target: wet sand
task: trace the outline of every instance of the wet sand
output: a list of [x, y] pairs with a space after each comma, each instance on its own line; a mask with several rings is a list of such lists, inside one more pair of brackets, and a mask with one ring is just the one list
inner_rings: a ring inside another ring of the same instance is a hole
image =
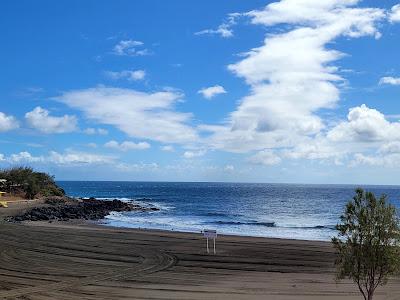
[[[281, 299], [362, 299], [355, 285], [347, 281], [336, 284], [334, 277], [334, 253], [330, 243], [276, 239], [230, 236], [219, 236], [217, 240], [217, 254], [206, 254], [205, 241], [200, 234], [113, 228], [80, 222], [60, 223], [31, 222], [26, 224], [0, 223], [0, 299], [230, 299]], [[388, 286], [378, 288], [375, 299], [400, 299], [400, 278], [390, 280]]]

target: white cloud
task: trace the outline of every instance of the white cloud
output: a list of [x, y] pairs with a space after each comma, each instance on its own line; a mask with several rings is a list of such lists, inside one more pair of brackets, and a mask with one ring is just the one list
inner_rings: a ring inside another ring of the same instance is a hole
[[200, 157], [205, 155], [207, 151], [205, 150], [199, 150], [197, 151], [185, 151], [183, 155], [183, 157], [187, 159], [191, 159], [196, 157]]
[[242, 15], [237, 13], [231, 13], [233, 14], [229, 14], [227, 19], [223, 24], [219, 25], [217, 29], [208, 29], [202, 30], [198, 32], [195, 32], [195, 35], [218, 35], [224, 38], [230, 38], [234, 36], [234, 34], [232, 28], [236, 23], [236, 19]]
[[225, 171], [229, 172], [233, 172], [235, 169], [233, 165], [226, 165], [224, 168]]
[[352, 165], [389, 166], [392, 164], [400, 165], [400, 122], [389, 122], [382, 113], [365, 105], [360, 106], [351, 108], [347, 116], [347, 121], [342, 121], [332, 127], [325, 133], [313, 138], [307, 138], [301, 143], [292, 148], [283, 150], [281, 155], [289, 159], [308, 159], [324, 161], [330, 161], [337, 165], [343, 164], [347, 161]]
[[0, 154], [0, 162], [5, 160], [5, 158], [4, 154]]
[[354, 155], [354, 158], [350, 166], [365, 165], [379, 167], [381, 166], [389, 168], [396, 168], [400, 166], [400, 153], [396, 153], [384, 155], [367, 155], [360, 153], [358, 153]]
[[12, 154], [8, 159], [8, 161], [12, 163], [16, 163], [27, 162], [27, 163], [38, 162], [44, 161], [44, 158], [42, 156], [36, 157], [31, 155], [29, 152], [24, 151], [16, 154]]
[[97, 148], [97, 144], [95, 143], [89, 143], [85, 145], [88, 147], [93, 148]]
[[125, 79], [129, 81], [139, 81], [144, 79], [146, 75], [146, 74], [145, 70], [137, 70], [133, 71], [127, 70], [122, 70], [124, 71], [117, 72], [107, 71], [106, 74], [109, 77], [114, 80], [123, 79]]
[[379, 82], [379, 84], [383, 84], [396, 85], [400, 85], [400, 78], [390, 77], [382, 77]]
[[353, 38], [364, 36], [379, 36], [376, 23], [385, 18], [385, 12], [380, 9], [351, 7], [359, 2], [355, 0], [328, 0], [324, 1], [310, 0], [283, 0], [267, 5], [264, 9], [247, 13], [252, 23], [267, 26], [274, 26], [278, 24], [287, 24], [286, 31], [267, 36], [262, 45], [247, 52], [243, 59], [228, 67], [232, 72], [246, 81], [250, 87], [250, 94], [241, 100], [236, 110], [231, 113], [223, 125], [204, 125], [199, 128], [212, 133], [208, 141], [214, 148], [236, 152], [245, 152], [257, 150], [294, 147], [308, 138], [322, 133], [328, 127], [317, 113], [322, 109], [334, 109], [340, 98], [340, 92], [337, 85], [345, 80], [339, 75], [339, 69], [332, 64], [341, 58], [344, 54], [332, 49], [335, 40], [342, 37]]
[[19, 126], [19, 124], [15, 117], [7, 115], [2, 112], [0, 112], [0, 132], [3, 132], [18, 128]]
[[16, 92], [16, 95], [20, 97], [30, 97], [37, 96], [37, 94], [41, 93], [45, 90], [43, 88], [39, 87], [25, 87]]
[[191, 119], [192, 115], [187, 113], [182, 113], [174, 111], [174, 105], [183, 97], [180, 93], [173, 91], [166, 91], [150, 93], [141, 92], [131, 89], [126, 89], [102, 87], [90, 88], [90, 89], [70, 91], [65, 93], [56, 99], [66, 104], [71, 107], [82, 111], [86, 117], [99, 123], [114, 126], [132, 137], [149, 139], [167, 143], [183, 143], [192, 142], [197, 139], [197, 134], [195, 130], [187, 124]]
[[396, 4], [398, 5], [393, 6], [389, 15], [389, 20], [392, 22], [400, 22], [400, 4]]
[[332, 162], [337, 165], [341, 165], [347, 163], [351, 166], [361, 165], [380, 166], [400, 165], [400, 122], [391, 122], [380, 112], [365, 105], [351, 108], [347, 116], [347, 121], [342, 121], [333, 126], [329, 129], [315, 137], [310, 137], [306, 138], [294, 147], [284, 149], [280, 151], [280, 156], [289, 159], [302, 159], [317, 160], [325, 162]]
[[327, 137], [334, 142], [379, 142], [400, 139], [400, 122], [389, 122], [382, 113], [374, 109], [372, 109], [363, 104], [362, 106], [356, 107], [350, 109], [347, 117], [347, 121], [343, 121], [328, 132]]
[[141, 172], [145, 171], [149, 171], [153, 172], [159, 169], [159, 167], [157, 163], [140, 163], [134, 164], [120, 163], [116, 165], [116, 167], [117, 169], [125, 172], [136, 172], [140, 171]]
[[102, 128], [98, 128], [97, 131], [98, 134], [103, 135], [107, 135], [108, 134], [108, 130]]
[[166, 146], [162, 146], [161, 149], [162, 151], [169, 152], [174, 152], [175, 150], [173, 146], [169, 145], [164, 145]]
[[5, 157], [4, 160], [9, 163], [40, 163], [45, 164], [68, 165], [97, 164], [107, 164], [114, 163], [115, 159], [113, 157], [95, 154], [90, 153], [80, 152], [68, 151], [64, 153], [60, 153], [55, 151], [50, 151], [48, 155], [44, 156], [34, 156], [30, 153], [26, 151], [17, 153], [13, 154], [12, 153], [9, 157]]
[[383, 154], [387, 154], [400, 153], [400, 141], [392, 141], [387, 143], [386, 143], [381, 146], [378, 151], [378, 153]]
[[129, 141], [125, 141], [121, 143], [116, 142], [118, 141], [113, 140], [108, 142], [104, 145], [104, 146], [108, 148], [115, 149], [123, 151], [134, 150], [143, 150], [148, 149], [151, 147], [149, 143], [145, 142], [134, 143], [134, 142]]
[[48, 162], [60, 165], [69, 165], [102, 164], [107, 164], [114, 163], [114, 159], [113, 157], [96, 154], [91, 153], [79, 152], [75, 152], [69, 151], [65, 153], [59, 153], [51, 150], [49, 157], [45, 159]]
[[144, 48], [144, 43], [140, 41], [132, 40], [122, 40], [116, 44], [113, 49], [113, 53], [117, 55], [124, 56], [141, 56], [150, 55], [151, 53], [148, 49]]
[[269, 150], [262, 150], [257, 153], [249, 158], [250, 163], [259, 164], [267, 165], [267, 166], [279, 164], [281, 162], [281, 158], [274, 153], [273, 151]]
[[325, 136], [321, 135], [314, 138], [307, 138], [303, 141], [294, 147], [286, 149], [281, 150], [281, 157], [294, 160], [300, 160], [304, 159], [311, 160], [317, 160], [322, 162], [331, 163], [336, 165], [340, 165], [344, 164], [345, 159], [347, 159], [350, 151], [349, 147], [343, 147], [343, 145], [340, 146], [333, 142], [328, 140]]
[[[251, 17], [252, 24], [259, 24], [267, 26], [271, 26], [279, 24], [286, 24], [301, 25], [305, 28], [322, 29], [328, 38], [335, 38], [339, 35], [343, 35], [351, 37], [359, 37], [367, 35], [379, 36], [379, 33], [373, 22], [384, 19], [386, 15], [384, 11], [380, 9], [370, 8], [354, 8], [352, 7], [360, 2], [360, 0], [328, 0], [324, 1], [312, 0], [283, 0], [281, 1], [272, 3], [268, 5], [262, 10], [252, 11], [246, 14]], [[328, 35], [335, 35], [331, 37]]]
[[61, 117], [56, 117], [50, 116], [49, 111], [40, 107], [36, 107], [34, 110], [25, 114], [25, 118], [29, 126], [47, 134], [54, 133], [65, 133], [75, 131], [77, 128], [77, 117], [70, 115], [65, 115]]
[[109, 132], [105, 129], [101, 128], [88, 128], [84, 130], [84, 133], [90, 135], [96, 135], [94, 134], [103, 135], [107, 135], [108, 133]]
[[209, 99], [210, 99], [216, 96], [216, 95], [223, 94], [227, 93], [223, 86], [217, 85], [216, 85], [207, 88], [203, 88], [197, 92], [201, 94], [202, 94], [204, 98]]

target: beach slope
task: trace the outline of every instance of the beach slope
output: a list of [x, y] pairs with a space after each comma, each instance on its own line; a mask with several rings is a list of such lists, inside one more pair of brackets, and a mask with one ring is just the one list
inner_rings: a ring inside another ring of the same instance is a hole
[[[229, 236], [217, 237], [217, 255], [205, 253], [205, 241], [200, 234], [111, 228], [103, 226], [80, 223], [54, 223], [33, 222], [26, 224], [1, 223], [0, 240], [0, 299], [230, 299], [361, 299], [355, 285], [345, 281], [336, 285], [334, 278], [334, 253], [329, 243], [291, 240]], [[392, 279], [386, 287], [378, 289], [376, 299], [400, 299], [400, 279]]]

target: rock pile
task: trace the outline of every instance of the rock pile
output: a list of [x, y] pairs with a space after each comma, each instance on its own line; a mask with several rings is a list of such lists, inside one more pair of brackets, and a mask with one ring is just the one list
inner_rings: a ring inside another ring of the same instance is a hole
[[123, 202], [119, 200], [99, 200], [92, 198], [88, 199], [70, 200], [64, 202], [60, 200], [54, 200], [46, 201], [48, 206], [36, 207], [21, 215], [8, 218], [8, 221], [14, 222], [27, 221], [45, 221], [56, 220], [65, 221], [73, 219], [100, 220], [112, 212], [142, 211], [153, 210], [159, 210], [156, 208], [145, 208], [135, 204]]

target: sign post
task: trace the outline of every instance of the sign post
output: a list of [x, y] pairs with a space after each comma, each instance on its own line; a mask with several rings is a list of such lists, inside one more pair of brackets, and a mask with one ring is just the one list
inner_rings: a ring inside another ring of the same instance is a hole
[[203, 230], [203, 235], [206, 239], [207, 253], [209, 253], [209, 238], [212, 238], [213, 240], [213, 251], [215, 255], [216, 253], [216, 242], [217, 232], [216, 230], [212, 230], [207, 229]]

